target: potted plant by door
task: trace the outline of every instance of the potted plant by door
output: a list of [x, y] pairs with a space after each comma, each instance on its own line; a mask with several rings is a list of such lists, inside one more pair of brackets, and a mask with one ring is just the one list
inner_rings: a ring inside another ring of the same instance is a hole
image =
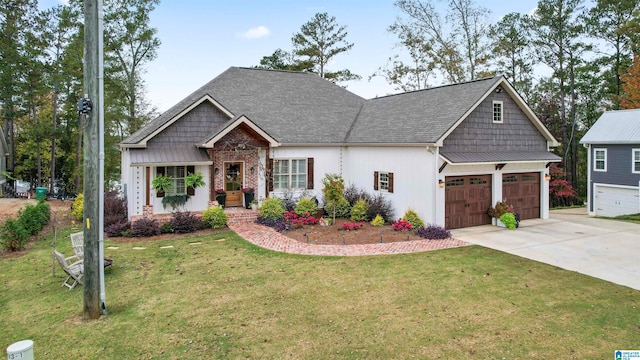
[[205, 182], [203, 181], [203, 177], [202, 173], [197, 173], [188, 174], [185, 178], [185, 184], [187, 188], [187, 194], [191, 196], [195, 195], [195, 189], [197, 188], [205, 185]]
[[248, 210], [249, 209], [251, 208], [251, 204], [254, 199], [255, 193], [253, 188], [252, 188], [246, 187], [248, 188], [243, 188], [242, 191], [244, 195], [244, 198], [245, 206]]
[[487, 212], [488, 215], [495, 219], [494, 224], [501, 227], [506, 227], [510, 229], [514, 229], [519, 227], [520, 217], [515, 211], [512, 205], [509, 205], [506, 201], [502, 201], [496, 203], [495, 207], [490, 207]]
[[226, 202], [226, 193], [224, 189], [216, 189], [215, 192], [215, 197], [221, 207], [222, 206], [224, 209]]
[[152, 185], [155, 189], [157, 198], [158, 197], [163, 197], [165, 196], [165, 192], [170, 189], [172, 185], [172, 181], [171, 177], [163, 175], [157, 175], [152, 181]]

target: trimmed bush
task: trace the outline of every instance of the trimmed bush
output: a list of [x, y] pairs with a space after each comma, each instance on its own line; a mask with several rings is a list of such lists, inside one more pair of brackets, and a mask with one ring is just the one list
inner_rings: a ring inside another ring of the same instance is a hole
[[202, 220], [194, 214], [188, 211], [184, 212], [174, 212], [171, 220], [170, 225], [174, 233], [179, 233], [177, 234], [185, 233], [189, 233], [197, 231], [200, 227]]
[[376, 215], [376, 217], [371, 221], [371, 225], [377, 227], [379, 227], [384, 226], [385, 222], [381, 215]]
[[356, 187], [353, 183], [344, 189], [344, 196], [351, 206], [355, 206], [359, 199], [364, 199], [368, 204], [373, 197], [363, 189]]
[[41, 219], [39, 212], [34, 205], [28, 204], [23, 209], [19, 211], [18, 216], [22, 225], [26, 231], [28, 235], [33, 235], [37, 234], [44, 225], [43, 224], [44, 219]]
[[337, 202], [335, 209], [335, 215], [334, 212], [334, 204], [332, 200], [328, 202], [324, 205], [324, 209], [327, 216], [334, 217], [345, 218], [349, 218], [351, 213], [351, 207], [348, 201], [343, 197]]
[[312, 214], [310, 215], [315, 216], [317, 212], [317, 205], [314, 199], [313, 199], [309, 197], [304, 197], [300, 199], [295, 208], [295, 212], [298, 216], [302, 216], [306, 214], [307, 213]]
[[169, 234], [174, 232], [173, 228], [172, 227], [171, 222], [164, 222], [160, 227], [161, 234]]
[[216, 206], [208, 209], [203, 212], [202, 222], [206, 223], [209, 227], [216, 229], [226, 226], [228, 218], [226, 214], [221, 206]]
[[417, 229], [424, 226], [424, 222], [413, 209], [409, 208], [405, 213], [402, 219], [410, 223], [411, 224], [413, 229]]
[[393, 221], [395, 218], [395, 212], [392, 203], [381, 193], [377, 195], [370, 198], [368, 211], [367, 212], [367, 219], [372, 219], [379, 215], [388, 223]]
[[282, 203], [281, 199], [275, 197], [271, 197], [264, 200], [262, 206], [260, 210], [260, 216], [266, 219], [279, 219], [284, 217], [285, 209]]
[[398, 219], [392, 224], [392, 228], [396, 231], [407, 231], [412, 230], [412, 225], [407, 221], [402, 219]]
[[148, 237], [158, 235], [160, 234], [160, 227], [156, 219], [141, 218], [131, 224], [131, 235], [134, 237]]
[[83, 220], [83, 202], [84, 198], [83, 194], [78, 194], [72, 205], [72, 215], [76, 220], [81, 221]]
[[515, 230], [517, 226], [517, 222], [516, 218], [514, 214], [509, 212], [501, 215], [499, 219], [506, 227], [507, 228], [511, 230]]
[[446, 239], [451, 237], [450, 231], [440, 226], [434, 225], [429, 224], [429, 225], [422, 227], [418, 228], [415, 232], [417, 236], [428, 239]]
[[257, 224], [274, 228], [276, 231], [281, 232], [286, 230], [290, 230], [290, 225], [284, 218], [276, 219], [267, 219], [260, 216], [259, 215], [256, 221]]
[[127, 203], [126, 197], [121, 197], [117, 191], [109, 191], [104, 193], [104, 226], [105, 228], [113, 224], [118, 223], [126, 222], [128, 218]]
[[356, 221], [366, 221], [367, 219], [368, 204], [367, 203], [363, 198], [360, 198], [355, 204], [352, 209], [351, 212], [351, 220]]
[[25, 245], [29, 238], [29, 234], [25, 227], [20, 218], [16, 219], [9, 217], [5, 221], [0, 228], [0, 236], [2, 247], [3, 248], [8, 251], [19, 251], [23, 249]]
[[127, 221], [120, 221], [122, 222], [114, 223], [106, 227], [105, 228], [105, 233], [106, 233], [108, 237], [115, 237], [126, 236], [129, 231], [131, 228], [131, 223]]

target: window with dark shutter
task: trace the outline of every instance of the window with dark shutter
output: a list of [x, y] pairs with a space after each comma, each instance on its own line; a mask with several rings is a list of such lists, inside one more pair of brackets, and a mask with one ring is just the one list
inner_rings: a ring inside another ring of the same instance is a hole
[[378, 190], [379, 184], [378, 186], [379, 172], [375, 171], [374, 174], [374, 190]]
[[374, 190], [379, 191], [393, 193], [393, 173], [374, 171]]
[[311, 190], [314, 189], [314, 158], [308, 158], [307, 161], [307, 189]]
[[267, 185], [268, 191], [270, 192], [274, 190], [274, 163], [273, 159], [269, 159], [269, 165], [267, 181], [268, 184]]
[[[192, 187], [187, 187], [187, 195], [192, 196], [196, 195], [195, 194], [195, 189]], [[195, 166], [187, 166], [187, 175], [196, 173], [195, 172]]]
[[393, 193], [394, 191], [394, 174], [392, 173], [388, 173], [388, 191], [389, 193]]

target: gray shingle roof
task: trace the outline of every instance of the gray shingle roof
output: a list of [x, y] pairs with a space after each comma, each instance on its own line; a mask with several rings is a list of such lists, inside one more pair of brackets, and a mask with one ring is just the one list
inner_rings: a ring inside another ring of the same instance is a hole
[[603, 114], [581, 139], [579, 143], [588, 144], [620, 144], [631, 143], [640, 144], [640, 109], [627, 110], [608, 111]]
[[434, 143], [441, 138], [462, 116], [498, 82], [502, 79], [502, 75], [494, 77], [462, 83], [431, 88], [423, 90], [377, 98], [368, 101], [361, 112], [347, 140], [350, 143]]
[[507, 162], [514, 162], [521, 161], [525, 162], [534, 161], [543, 161], [554, 162], [561, 161], [560, 157], [550, 152], [542, 151], [529, 151], [525, 152], [491, 152], [479, 153], [473, 152], [459, 153], [451, 152], [453, 153], [442, 152], [440, 153], [448, 162], [460, 164], [467, 163], [484, 163]]

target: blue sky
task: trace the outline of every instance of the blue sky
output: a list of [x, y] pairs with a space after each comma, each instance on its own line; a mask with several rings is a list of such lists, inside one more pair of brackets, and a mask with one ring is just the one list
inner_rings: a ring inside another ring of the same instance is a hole
[[[152, 26], [158, 28], [158, 36], [162, 43], [156, 60], [146, 65], [147, 71], [145, 75], [148, 100], [162, 112], [231, 66], [256, 66], [263, 56], [270, 55], [278, 48], [291, 51], [291, 37], [318, 12], [325, 12], [335, 17], [338, 24], [347, 26], [348, 40], [355, 46], [347, 53], [336, 56], [328, 66], [329, 70], [349, 69], [362, 76], [362, 80], [346, 84], [349, 90], [366, 98], [390, 94], [397, 92], [380, 77], [368, 80], [369, 76], [386, 63], [388, 58], [398, 51], [394, 49], [396, 38], [385, 30], [400, 13], [393, 5], [393, 0], [341, 0], [275, 0], [267, 1], [163, 0], [152, 14]], [[530, 13], [536, 6], [537, 0], [491, 0], [475, 2], [491, 10], [491, 22], [495, 22], [504, 15], [511, 12]], [[40, 0], [41, 6], [54, 5], [58, 0]]]

